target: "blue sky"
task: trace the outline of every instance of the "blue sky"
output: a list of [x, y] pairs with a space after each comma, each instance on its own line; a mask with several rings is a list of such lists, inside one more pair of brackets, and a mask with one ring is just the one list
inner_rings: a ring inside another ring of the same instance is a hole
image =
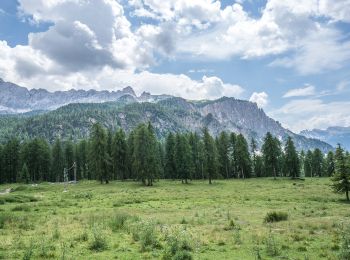
[[138, 93], [147, 91], [157, 94], [165, 93], [177, 95], [190, 99], [214, 99], [224, 95], [254, 101], [271, 116], [287, 127], [297, 132], [303, 129], [324, 128], [334, 125], [350, 126], [350, 23], [350, 0], [310, 0], [299, 1], [291, 0], [227, 0], [223, 1], [209, 0], [118, 0], [97, 0], [93, 1], [79, 0], [1, 0], [0, 5], [0, 77], [28, 88], [45, 88], [51, 91], [65, 89], [118, 89], [130, 84]]

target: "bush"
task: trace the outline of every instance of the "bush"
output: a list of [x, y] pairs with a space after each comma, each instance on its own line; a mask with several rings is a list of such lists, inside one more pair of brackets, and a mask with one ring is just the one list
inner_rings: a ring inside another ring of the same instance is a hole
[[100, 252], [106, 250], [108, 247], [107, 241], [103, 234], [101, 230], [96, 227], [94, 227], [93, 230], [93, 239], [90, 245], [90, 250], [96, 251]]
[[163, 259], [166, 260], [170, 259], [185, 260], [189, 260], [193, 259], [191, 252], [193, 249], [190, 242], [191, 240], [186, 231], [175, 231], [175, 232], [171, 234], [166, 236], [166, 247], [163, 255]]
[[140, 223], [144, 225], [141, 226], [140, 224], [139, 240], [141, 245], [141, 251], [145, 251], [150, 248], [159, 248], [160, 246], [158, 239], [158, 234], [157, 236], [156, 228], [155, 224], [151, 223]]
[[280, 212], [275, 211], [267, 213], [267, 214], [264, 219], [264, 222], [267, 223], [277, 222], [282, 221], [286, 221], [288, 218], [288, 214], [284, 212]]

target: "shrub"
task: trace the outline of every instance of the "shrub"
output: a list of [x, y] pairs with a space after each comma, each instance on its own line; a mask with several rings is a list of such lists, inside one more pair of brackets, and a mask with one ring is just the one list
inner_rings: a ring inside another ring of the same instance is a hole
[[189, 260], [193, 259], [191, 252], [192, 252], [193, 248], [190, 242], [191, 240], [186, 231], [175, 231], [175, 232], [169, 235], [167, 235], [165, 239], [166, 243], [166, 247], [163, 255], [163, 259], [166, 260], [170, 259], [185, 260]]
[[149, 248], [159, 248], [160, 244], [159, 245], [158, 237], [155, 224], [151, 223], [142, 223], [143, 225], [141, 226], [140, 224], [141, 230], [140, 228], [139, 239], [141, 246], [141, 251], [145, 251]]
[[265, 224], [266, 223], [270, 223], [275, 222], [284, 221], [288, 219], [288, 214], [284, 212], [280, 212], [275, 211], [271, 212], [268, 212], [264, 219]]
[[106, 250], [108, 246], [107, 241], [104, 235], [100, 229], [96, 227], [94, 227], [93, 230], [93, 238], [89, 248], [94, 251], [98, 251], [98, 252]]

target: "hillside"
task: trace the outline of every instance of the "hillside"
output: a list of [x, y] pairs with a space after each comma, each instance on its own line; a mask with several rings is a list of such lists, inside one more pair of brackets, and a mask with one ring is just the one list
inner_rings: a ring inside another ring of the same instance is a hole
[[78, 139], [88, 136], [90, 128], [97, 121], [107, 128], [114, 130], [119, 127], [128, 132], [142, 122], [151, 122], [154, 126], [159, 137], [164, 137], [168, 131], [176, 132], [193, 131], [200, 132], [206, 126], [212, 134], [216, 135], [222, 131], [231, 131], [242, 134], [249, 140], [254, 137], [261, 145], [264, 135], [269, 131], [283, 142], [288, 136], [292, 136], [298, 149], [310, 149], [319, 148], [325, 152], [333, 148], [326, 143], [295, 134], [282, 127], [280, 123], [267, 116], [263, 110], [254, 103], [247, 101], [224, 97], [216, 100], [196, 102], [176, 97], [162, 96], [163, 97], [148, 95], [145, 102], [140, 101], [142, 97], [126, 94], [112, 102], [98, 103], [74, 103], [64, 106], [52, 111], [41, 111], [15, 115], [4, 115], [0, 117], [0, 140], [3, 141], [12, 136], [23, 138], [40, 136], [52, 141], [57, 137]]

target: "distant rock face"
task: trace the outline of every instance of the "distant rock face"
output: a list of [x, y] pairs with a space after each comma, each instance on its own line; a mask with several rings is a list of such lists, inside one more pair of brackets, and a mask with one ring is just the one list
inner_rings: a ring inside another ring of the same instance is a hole
[[312, 138], [320, 140], [329, 143], [334, 146], [335, 146], [339, 143], [340, 144], [348, 150], [350, 151], [350, 127], [345, 127], [333, 126], [335, 127], [330, 127], [325, 130], [316, 129], [310, 130], [304, 130], [300, 132], [300, 134], [309, 138]]
[[[319, 148], [325, 152], [333, 148], [327, 143], [296, 134], [282, 127], [280, 123], [267, 116], [264, 111], [252, 102], [225, 97], [211, 101], [189, 101], [182, 98], [165, 95], [156, 95], [146, 92], [137, 97], [132, 87], [127, 87], [122, 90], [112, 92], [91, 90], [87, 91], [81, 90], [59, 91], [52, 93], [42, 89], [29, 90], [11, 83], [0, 81], [0, 113], [20, 113], [29, 111], [50, 110], [42, 116], [34, 113], [25, 116], [36, 120], [19, 119], [13, 131], [7, 129], [7, 132], [25, 133], [29, 136], [41, 135], [51, 140], [56, 136], [65, 136], [64, 130], [70, 135], [76, 133], [77, 138], [86, 137], [92, 124], [97, 121], [110, 128], [121, 127], [128, 132], [140, 123], [151, 122], [157, 130], [157, 134], [162, 138], [169, 132], [188, 131], [201, 132], [203, 127], [207, 127], [214, 136], [223, 131], [228, 131], [243, 134], [249, 142], [253, 137], [261, 145], [267, 132], [271, 132], [275, 136], [283, 143], [290, 135], [294, 140], [296, 147], [300, 150]], [[44, 129], [49, 121], [52, 129]], [[87, 104], [75, 104], [77, 103], [89, 103]]]
[[111, 101], [115, 101], [126, 94], [136, 98], [136, 95], [133, 89], [129, 86], [121, 90], [109, 92], [110, 91], [82, 90], [74, 90], [50, 92], [44, 89], [36, 89], [28, 90], [28, 89], [9, 82], [5, 82], [0, 78], [0, 114], [22, 113], [37, 110], [53, 110], [65, 105], [73, 103], [101, 103]]

